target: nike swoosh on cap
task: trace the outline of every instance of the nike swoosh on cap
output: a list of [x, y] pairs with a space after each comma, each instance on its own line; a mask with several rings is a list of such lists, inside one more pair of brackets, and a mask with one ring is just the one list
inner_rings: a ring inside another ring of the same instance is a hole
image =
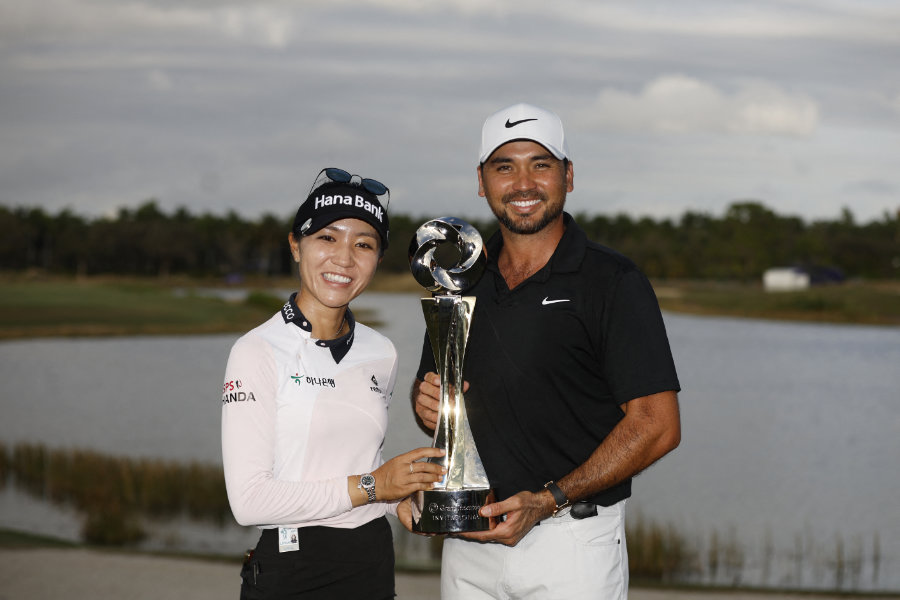
[[558, 299], [550, 300], [549, 297], [545, 297], [542, 301], [542, 305], [546, 305], [558, 303], [563, 302], [567, 302], [571, 300], [569, 299]]
[[511, 122], [508, 118], [505, 124], [505, 128], [511, 128], [525, 122], [534, 121], [539, 120], [536, 118], [527, 118]]

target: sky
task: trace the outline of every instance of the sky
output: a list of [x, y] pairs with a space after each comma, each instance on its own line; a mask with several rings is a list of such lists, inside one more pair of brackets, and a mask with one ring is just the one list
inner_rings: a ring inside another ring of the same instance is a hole
[[390, 211], [426, 218], [448, 215], [483, 219], [491, 214], [477, 193], [476, 168], [482, 122], [493, 112], [516, 102], [529, 102], [555, 111], [563, 120], [575, 170], [575, 188], [566, 201], [569, 212], [677, 219], [688, 210], [721, 217], [733, 202], [757, 200], [781, 215], [835, 220], [847, 209], [862, 224], [900, 211], [900, 2], [868, 0], [579, 1], [383, 0], [236, 1], [200, 0], [0, 0], [0, 206], [42, 207], [53, 215], [66, 208], [88, 217], [111, 215], [154, 198], [167, 213], [183, 206], [194, 214], [235, 212], [250, 219], [269, 213], [289, 220], [322, 167], [335, 166], [382, 181], [392, 189]]

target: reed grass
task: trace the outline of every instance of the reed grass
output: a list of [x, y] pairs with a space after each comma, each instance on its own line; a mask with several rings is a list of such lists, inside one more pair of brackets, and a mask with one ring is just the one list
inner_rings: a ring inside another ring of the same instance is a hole
[[629, 568], [631, 575], [635, 580], [668, 583], [677, 581], [698, 570], [699, 555], [681, 532], [673, 524], [663, 525], [636, 514], [626, 519], [626, 537], [628, 548]]
[[0, 442], [0, 490], [4, 489], [9, 473], [9, 456], [6, 444], [4, 442]]
[[33, 495], [61, 505], [72, 506], [84, 515], [82, 538], [87, 543], [102, 545], [129, 545], [141, 541], [146, 535], [142, 521], [146, 518], [173, 518], [184, 514], [195, 520], [206, 520], [222, 525], [230, 515], [221, 466], [193, 462], [186, 464], [160, 460], [113, 457], [94, 451], [78, 449], [49, 449], [40, 444], [19, 443], [0, 464], [6, 463], [9, 476], [16, 486]]
[[[20, 443], [10, 446], [0, 441], [0, 485], [9, 482], [29, 494], [54, 503], [75, 508], [83, 517], [82, 542], [107, 546], [132, 546], [147, 537], [148, 521], [180, 517], [222, 525], [231, 518], [221, 466], [196, 462], [184, 463], [156, 459], [116, 457], [85, 449], [51, 449], [42, 444]], [[693, 541], [674, 523], [659, 523], [636, 512], [628, 514], [626, 529], [631, 580], [646, 585], [710, 585], [737, 588], [749, 584], [744, 578], [748, 568], [758, 568], [764, 579], [753, 584], [765, 587], [775, 585], [782, 589], [802, 590], [811, 585], [843, 593], [865, 587], [877, 589], [884, 560], [878, 532], [870, 542], [858, 536], [847, 542], [838, 534], [830, 542], [814, 539], [810, 530], [795, 536], [793, 550], [776, 551], [770, 533], [766, 531], [759, 549], [754, 551], [750, 540], [740, 538], [734, 527], [712, 531], [706, 541]], [[405, 561], [402, 542], [397, 564], [439, 566], [443, 536], [428, 537], [424, 558], [419, 550], [416, 561]], [[813, 580], [804, 580], [805, 574], [812, 574]]]

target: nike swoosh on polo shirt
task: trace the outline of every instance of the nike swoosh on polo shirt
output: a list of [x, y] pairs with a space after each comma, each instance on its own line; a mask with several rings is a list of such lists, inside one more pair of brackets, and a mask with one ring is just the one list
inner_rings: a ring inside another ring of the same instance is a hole
[[549, 297], [545, 297], [542, 301], [542, 305], [548, 305], [563, 302], [568, 302], [571, 300], [569, 299], [558, 299], [550, 300]]

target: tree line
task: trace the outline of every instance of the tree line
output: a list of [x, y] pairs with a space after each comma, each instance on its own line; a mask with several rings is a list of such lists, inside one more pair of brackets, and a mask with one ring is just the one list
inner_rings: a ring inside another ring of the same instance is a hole
[[[135, 209], [121, 208], [114, 217], [86, 218], [67, 208], [52, 216], [40, 208], [0, 206], [0, 269], [7, 271], [38, 270], [49, 273], [87, 275], [111, 274], [164, 277], [177, 274], [202, 277], [255, 276], [285, 276], [294, 273], [286, 238], [293, 216], [266, 214], [252, 221], [231, 212], [224, 215], [193, 214], [184, 207], [167, 214], [151, 199]], [[839, 270], [847, 276], [877, 279], [900, 279], [900, 210], [869, 223], [859, 224], [847, 208], [838, 219], [806, 222], [798, 217], [779, 215], [759, 201], [740, 201], [730, 204], [722, 216], [690, 211], [675, 219], [636, 218], [626, 215], [572, 215], [590, 238], [628, 256], [651, 278], [710, 279], [752, 281], [759, 278], [771, 266], [820, 266]], [[394, 213], [391, 217], [391, 242], [380, 269], [390, 272], [408, 271], [407, 250], [415, 230], [425, 220]], [[487, 238], [498, 229], [494, 220], [467, 219]]]

